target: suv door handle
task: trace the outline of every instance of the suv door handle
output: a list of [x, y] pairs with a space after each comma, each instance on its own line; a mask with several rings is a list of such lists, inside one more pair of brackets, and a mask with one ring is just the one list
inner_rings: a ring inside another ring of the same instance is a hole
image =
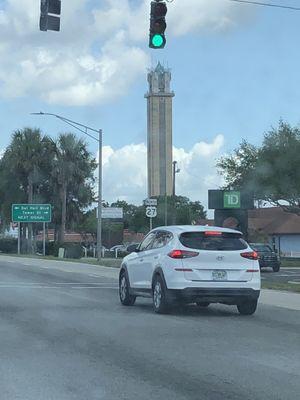
[[160, 256], [155, 256], [154, 259], [158, 259], [159, 257]]
[[140, 262], [143, 262], [144, 260], [145, 259], [140, 259]]

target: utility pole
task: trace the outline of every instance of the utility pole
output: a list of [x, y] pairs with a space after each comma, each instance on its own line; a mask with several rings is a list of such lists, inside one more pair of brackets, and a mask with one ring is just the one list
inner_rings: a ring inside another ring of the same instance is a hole
[[175, 197], [176, 193], [176, 174], [180, 172], [180, 169], [178, 168], [177, 167], [178, 162], [177, 161], [173, 161], [173, 197]]
[[172, 193], [173, 201], [173, 225], [177, 224], [176, 223], [176, 207], [175, 209], [176, 201], [176, 174], [180, 172], [180, 170], [181, 169], [177, 168], [177, 161], [173, 161], [173, 189]]
[[[33, 115], [42, 115], [51, 116], [55, 117], [76, 129], [98, 142], [99, 159], [98, 166], [98, 204], [97, 211], [98, 209], [97, 230], [97, 257], [100, 262], [102, 255], [102, 144], [103, 134], [102, 129], [98, 130], [79, 123], [66, 118], [62, 116], [50, 113], [38, 112], [40, 113], [30, 113]], [[94, 132], [98, 134], [98, 138], [87, 132], [89, 131]]]

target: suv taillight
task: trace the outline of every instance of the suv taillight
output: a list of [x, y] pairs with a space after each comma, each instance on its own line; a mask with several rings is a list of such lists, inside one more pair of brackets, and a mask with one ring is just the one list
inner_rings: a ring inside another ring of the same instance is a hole
[[173, 250], [167, 255], [170, 257], [174, 259], [182, 259], [195, 257], [199, 255], [199, 253], [197, 252], [182, 250]]
[[250, 251], [252, 252], [248, 252], [240, 253], [240, 255], [244, 258], [245, 258], [253, 260], [258, 260], [258, 253], [255, 251]]

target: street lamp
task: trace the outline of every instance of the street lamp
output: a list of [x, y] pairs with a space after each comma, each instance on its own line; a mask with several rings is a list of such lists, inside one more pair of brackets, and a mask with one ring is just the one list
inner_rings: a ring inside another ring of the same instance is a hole
[[178, 162], [177, 161], [173, 161], [173, 197], [175, 197], [176, 191], [176, 187], [175, 183], [176, 179], [176, 174], [180, 172], [180, 170], [177, 166]]
[[176, 221], [176, 208], [175, 210], [176, 202], [176, 174], [180, 172], [180, 170], [177, 166], [177, 161], [173, 161], [173, 192], [172, 190], [173, 198], [173, 225], [175, 225]]
[[[98, 168], [98, 213], [97, 234], [97, 249], [98, 261], [100, 261], [102, 254], [102, 137], [103, 133], [101, 128], [98, 130], [76, 122], [61, 116], [55, 114], [49, 113], [40, 112], [38, 113], [31, 113], [31, 115], [41, 115], [52, 116], [57, 118], [76, 129], [98, 142], [99, 157]], [[98, 138], [87, 132], [89, 131], [98, 133]]]

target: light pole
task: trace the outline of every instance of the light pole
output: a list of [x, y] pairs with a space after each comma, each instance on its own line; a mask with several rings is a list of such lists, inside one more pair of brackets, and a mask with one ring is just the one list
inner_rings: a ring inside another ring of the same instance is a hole
[[[98, 260], [100, 261], [102, 254], [102, 137], [103, 133], [101, 128], [98, 130], [76, 122], [66, 118], [65, 117], [50, 113], [38, 112], [40, 113], [31, 113], [31, 115], [41, 115], [52, 116], [57, 118], [76, 129], [98, 142], [99, 159], [98, 166], [98, 207], [97, 234], [97, 250]], [[98, 138], [93, 135], [88, 133], [88, 131], [94, 132], [98, 133]]]
[[180, 172], [180, 169], [178, 168], [177, 167], [178, 162], [177, 161], [173, 161], [173, 196], [175, 199], [176, 191], [176, 174]]
[[180, 172], [180, 170], [177, 166], [177, 161], [173, 161], [173, 192], [172, 190], [173, 198], [173, 225], [177, 224], [176, 223], [176, 211], [175, 207], [176, 203], [176, 174]]

